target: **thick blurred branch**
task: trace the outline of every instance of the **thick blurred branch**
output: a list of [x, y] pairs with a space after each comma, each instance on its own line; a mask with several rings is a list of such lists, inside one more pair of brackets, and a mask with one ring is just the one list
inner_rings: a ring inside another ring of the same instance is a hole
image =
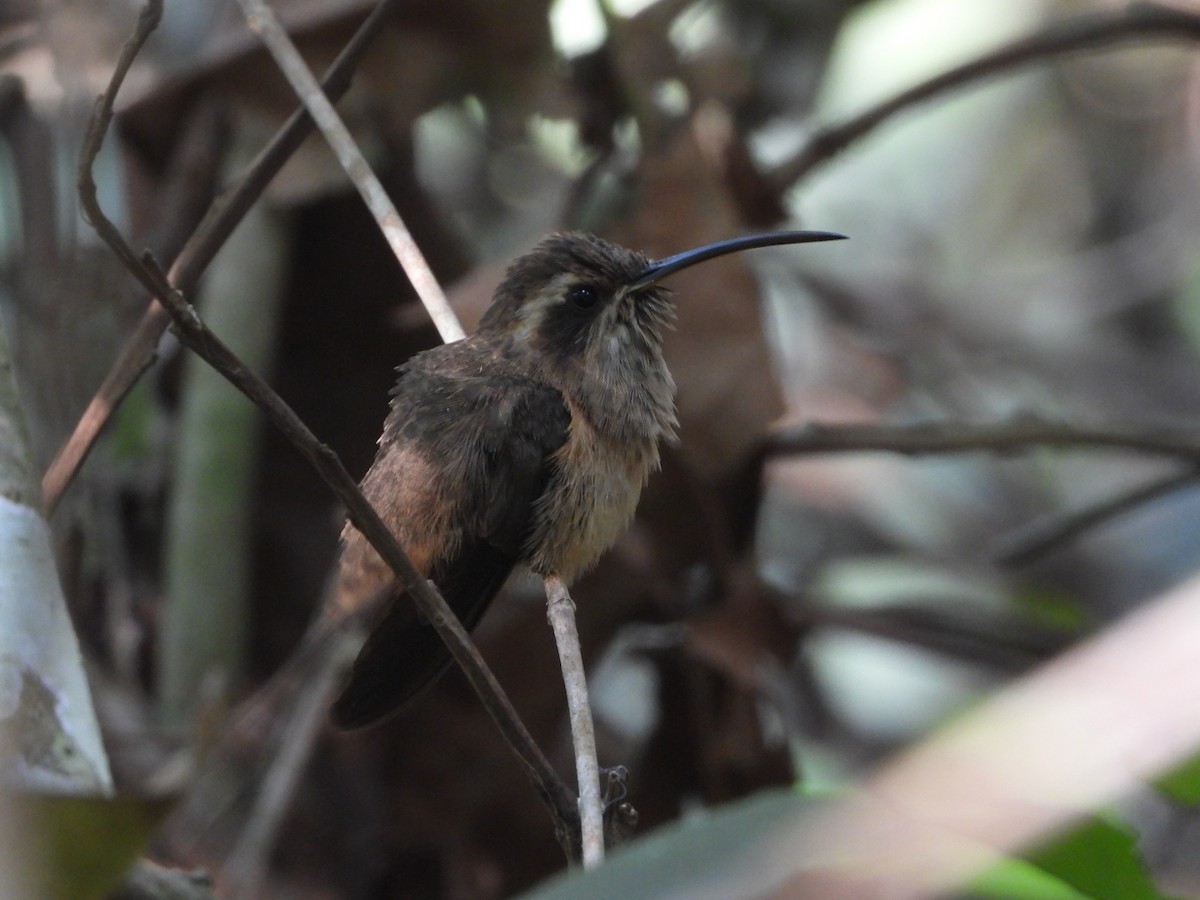
[[[239, 182], [217, 198], [180, 252], [170, 270], [170, 280], [183, 294], [190, 294], [199, 277], [270, 182], [313, 130], [314, 124], [303, 107], [295, 112], [253, 161]], [[168, 312], [152, 295], [141, 322], [126, 343], [71, 435], [57, 454], [41, 480], [46, 515], [52, 514], [102, 429], [137, 380], [153, 362], [158, 343], [170, 320]], [[381, 0], [331, 65], [321, 85], [329, 96], [335, 99], [348, 90], [357, 63], [399, 0]]]
[[25, 254], [49, 266], [57, 263], [60, 255], [56, 185], [53, 155], [46, 152], [53, 142], [48, 126], [30, 107], [23, 82], [17, 75], [7, 74], [0, 75], [0, 135], [7, 143], [16, 175], [20, 225], [21, 243]]
[[[546, 760], [462, 626], [437, 589], [419, 573], [331, 449], [321, 443], [287, 405], [263, 380], [248, 369], [206, 326], [148, 253], [139, 259], [98, 204], [92, 167], [112, 117], [112, 104], [130, 64], [156, 25], [161, 11], [161, 0], [149, 0], [132, 37], [126, 44], [109, 87], [99, 100], [85, 143], [78, 176], [81, 202], [87, 219], [131, 273], [169, 312], [180, 342], [208, 362], [263, 411], [266, 417], [305, 457], [346, 506], [349, 519], [388, 564], [430, 624], [437, 630], [528, 774], [554, 818], [564, 847], [576, 846], [578, 839], [578, 814], [573, 796]], [[329, 610], [317, 626], [328, 629], [348, 626]], [[356, 616], [367, 616], [372, 611], [359, 610]]]
[[[155, 681], [162, 721], [183, 724], [194, 714], [197, 697], [212, 693], [211, 673], [221, 673], [224, 687], [231, 687], [244, 675], [252, 619], [252, 579], [259, 454], [263, 441], [261, 415], [204, 362], [193, 357], [183, 360], [176, 425], [177, 447], [174, 453], [164, 535], [163, 577], [167, 601], [162, 605], [157, 626]], [[271, 371], [287, 287], [286, 264], [291, 233], [288, 220], [262, 203], [249, 212], [197, 290], [211, 328], [227, 336], [231, 348], [250, 369]]]
[[1023, 65], [1067, 53], [1102, 47], [1110, 44], [1144, 38], [1175, 39], [1194, 41], [1200, 39], [1200, 15], [1142, 3], [1115, 14], [1082, 18], [1049, 28], [1038, 34], [1019, 40], [975, 60], [942, 73], [844, 122], [818, 130], [799, 153], [776, 168], [769, 176], [781, 191], [790, 187], [898, 113], [944, 93]]

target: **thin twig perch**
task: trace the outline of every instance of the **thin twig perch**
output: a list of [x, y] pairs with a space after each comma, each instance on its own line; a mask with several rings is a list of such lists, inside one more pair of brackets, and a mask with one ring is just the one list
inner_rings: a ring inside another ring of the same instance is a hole
[[577, 771], [582, 848], [582, 861], [584, 868], [593, 868], [601, 863], [604, 857], [604, 836], [603, 807], [594, 730], [585, 672], [575, 618], [574, 604], [564, 583], [556, 577], [548, 577], [544, 581], [547, 600], [547, 615], [555, 636], [566, 693]]

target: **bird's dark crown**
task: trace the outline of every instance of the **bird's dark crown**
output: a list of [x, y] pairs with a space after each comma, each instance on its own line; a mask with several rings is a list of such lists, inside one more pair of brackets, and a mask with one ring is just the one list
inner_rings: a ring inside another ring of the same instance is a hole
[[564, 296], [573, 288], [590, 288], [597, 293], [598, 299], [611, 298], [622, 288], [631, 283], [646, 269], [650, 261], [645, 255], [584, 232], [567, 232], [549, 235], [531, 251], [515, 260], [509, 267], [480, 326], [481, 330], [500, 327], [513, 323], [522, 308], [535, 303], [549, 291], [562, 292]]
[[654, 284], [631, 287], [652, 263], [646, 256], [589, 234], [575, 232], [551, 235], [511, 265], [479, 327], [479, 335], [502, 339], [516, 354], [527, 354], [553, 369], [595, 366], [631, 355], [657, 357], [663, 327], [671, 321], [674, 310], [666, 297], [666, 290]]

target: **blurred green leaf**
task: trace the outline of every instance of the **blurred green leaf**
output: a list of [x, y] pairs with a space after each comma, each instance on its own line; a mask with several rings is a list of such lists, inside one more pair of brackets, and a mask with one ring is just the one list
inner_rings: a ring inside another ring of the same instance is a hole
[[108, 430], [108, 445], [115, 459], [127, 463], [135, 463], [146, 458], [154, 446], [153, 434], [159, 414], [155, 404], [153, 392], [147, 380], [143, 379], [134, 385], [114, 414]]
[[35, 873], [40, 882], [38, 896], [50, 900], [85, 900], [107, 896], [138, 856], [170, 805], [168, 801], [122, 796], [110, 799], [40, 795], [23, 797], [20, 802], [22, 819], [36, 836], [32, 844], [18, 848], [24, 855], [37, 854], [39, 858]]
[[[641, 898], [695, 896], [757, 896], [756, 872], [745, 863], [755, 855], [747, 851], [770, 840], [780, 825], [811, 803], [792, 791], [772, 791], [664, 827], [613, 854], [603, 867], [589, 873], [575, 872], [553, 879], [527, 896], [531, 900], [570, 900], [632, 896]], [[984, 900], [1168, 900], [1153, 882], [1137, 846], [1135, 833], [1122, 823], [1106, 818], [1093, 818], [1022, 857], [1009, 859], [974, 878], [959, 895]]]
[[1088, 896], [1029, 862], [1021, 859], [1008, 859], [992, 868], [971, 882], [964, 894], [975, 900], [1087, 900]]
[[1031, 852], [1023, 859], [1008, 859], [974, 879], [964, 894], [969, 897], [991, 900], [1110, 900], [1165, 900], [1165, 896], [1153, 882], [1137, 845], [1135, 833], [1124, 824], [1108, 818], [1093, 818]]
[[577, 871], [552, 879], [526, 896], [526, 900], [581, 900], [623, 897], [636, 898], [731, 895], [724, 889], [751, 881], [754, 873], [746, 871], [749, 848], [766, 841], [781, 825], [813, 802], [790, 790], [766, 791], [720, 808], [692, 816], [660, 828], [612, 854], [602, 867], [587, 873]]
[[1084, 896], [1098, 900], [1162, 900], [1165, 896], [1153, 882], [1137, 844], [1136, 835], [1128, 826], [1109, 818], [1090, 819], [1032, 852], [1025, 857], [1030, 863], [1081, 892]]
[[1160, 778], [1155, 785], [1165, 794], [1178, 803], [1190, 805], [1200, 805], [1200, 754]]
[[1066, 593], [1040, 586], [1026, 586], [1014, 592], [1013, 599], [1023, 613], [1027, 615], [1038, 625], [1065, 632], [1083, 632], [1094, 624], [1076, 600]]

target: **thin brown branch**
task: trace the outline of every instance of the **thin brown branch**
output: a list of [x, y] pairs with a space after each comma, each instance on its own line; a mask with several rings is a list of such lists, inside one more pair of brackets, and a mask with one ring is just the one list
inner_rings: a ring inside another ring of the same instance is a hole
[[545, 578], [545, 591], [547, 599], [547, 615], [556, 641], [567, 699], [571, 733], [574, 747], [579, 795], [578, 799], [581, 828], [582, 867], [589, 869], [600, 865], [604, 858], [604, 813], [594, 728], [581, 650], [575, 618], [575, 608], [565, 584], [556, 577]]
[[942, 73], [846, 121], [818, 130], [798, 154], [775, 169], [769, 176], [781, 190], [791, 186], [868, 134], [881, 124], [904, 110], [945, 93], [1024, 65], [1056, 56], [1144, 38], [1173, 39], [1194, 41], [1200, 38], [1200, 15], [1148, 5], [1133, 6], [1116, 14], [1084, 17], [1052, 27], [1038, 34], [1019, 40], [970, 62]]
[[147, 0], [139, 16], [133, 32], [123, 45], [113, 73], [104, 93], [95, 102], [92, 118], [81, 150], [81, 159], [77, 172], [77, 188], [84, 217], [117, 256], [119, 260], [150, 294], [154, 295], [159, 287], [152, 276], [141, 264], [133, 250], [124, 240], [117, 228], [102, 212], [97, 197], [97, 187], [93, 172], [94, 164], [111, 123], [116, 96], [133, 62], [152, 32], [157, 28], [162, 16], [162, 0]]
[[322, 132], [340, 164], [360, 194], [444, 341], [449, 342], [463, 338], [465, 333], [430, 267], [385, 190], [332, 105], [321, 90], [310, 70], [274, 13], [262, 0], [238, 0], [251, 30], [258, 35]]
[[1177, 458], [1191, 462], [1200, 460], [1200, 435], [1151, 430], [1123, 432], [1071, 426], [1025, 415], [1002, 423], [978, 425], [959, 423], [921, 423], [913, 425], [832, 425], [810, 424], [779, 430], [768, 437], [763, 452], [767, 458], [783, 455], [849, 452], [887, 452], [913, 456], [980, 451], [1007, 453], [1039, 446], [1099, 450], [1118, 450]]
[[[240, 180], [216, 199], [169, 269], [171, 283], [186, 295], [191, 293], [201, 274], [266, 187], [315, 127], [303, 106], [294, 113], [250, 165]], [[92, 448], [98, 435], [136, 381], [152, 365], [159, 340], [171, 320], [166, 310], [152, 295], [146, 311], [75, 428], [42, 477], [43, 500], [47, 516], [53, 512]], [[335, 99], [348, 91], [357, 63], [399, 0], [381, 0], [331, 65], [321, 85], [329, 97]]]
[[[97, 105], [81, 162], [80, 197], [87, 219], [137, 280], [168, 310], [180, 342], [211, 365], [262, 410], [268, 421], [292, 443], [345, 504], [349, 519], [393, 570], [428, 622], [437, 630], [527, 772], [558, 826], [560, 839], [570, 848], [572, 834], [577, 842], [578, 815], [572, 795], [541, 752], [459, 621], [432, 583], [424, 579], [361, 492], [334, 452], [320, 441], [271, 388], [236, 357], [206, 326], [148, 253], [139, 259], [98, 204], [91, 169], [112, 117], [112, 105], [129, 65], [157, 21], [161, 0], [149, 0], [132, 38], [126, 45], [110, 85]], [[330, 610], [327, 621], [337, 615]]]
[[1200, 471], [1190, 469], [1179, 473], [1157, 479], [1076, 511], [1034, 522], [1017, 529], [1000, 540], [992, 555], [993, 560], [999, 565], [1016, 566], [1032, 564], [1063, 546], [1078, 539], [1081, 535], [1166, 494], [1194, 484], [1200, 476]]

